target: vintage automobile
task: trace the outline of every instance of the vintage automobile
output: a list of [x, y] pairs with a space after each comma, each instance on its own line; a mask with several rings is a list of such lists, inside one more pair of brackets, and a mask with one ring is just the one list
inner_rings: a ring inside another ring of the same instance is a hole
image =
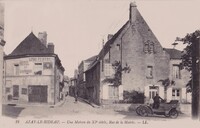
[[176, 118], [178, 117], [180, 109], [180, 105], [178, 100], [171, 100], [171, 101], [167, 103], [165, 102], [161, 102], [159, 108], [155, 109], [152, 104], [145, 104], [141, 105], [136, 108], [136, 113], [141, 116], [159, 115], [164, 115], [165, 117]]

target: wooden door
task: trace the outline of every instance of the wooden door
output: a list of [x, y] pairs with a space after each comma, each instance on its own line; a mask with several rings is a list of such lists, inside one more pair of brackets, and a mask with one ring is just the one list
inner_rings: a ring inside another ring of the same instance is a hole
[[19, 85], [13, 85], [13, 96], [14, 100], [16, 97], [18, 100], [19, 96]]
[[42, 102], [47, 102], [47, 86], [33, 85], [28, 87], [29, 93], [29, 97], [28, 95], [29, 102], [39, 102], [44, 103]]

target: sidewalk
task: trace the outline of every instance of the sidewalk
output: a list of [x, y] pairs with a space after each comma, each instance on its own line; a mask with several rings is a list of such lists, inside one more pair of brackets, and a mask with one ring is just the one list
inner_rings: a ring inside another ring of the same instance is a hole
[[2, 103], [2, 105], [15, 106], [25, 107], [34, 106], [44, 106], [53, 108], [54, 107], [59, 107], [63, 105], [65, 103], [66, 99], [65, 97], [64, 99], [59, 102], [55, 104], [41, 103], [34, 103], [28, 102], [30, 103], [24, 102], [25, 103], [21, 102], [20, 103], [17, 101], [6, 102]]

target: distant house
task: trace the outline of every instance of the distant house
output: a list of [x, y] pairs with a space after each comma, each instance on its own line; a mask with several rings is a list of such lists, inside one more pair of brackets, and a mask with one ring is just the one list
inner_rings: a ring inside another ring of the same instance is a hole
[[70, 94], [69, 93], [70, 80], [68, 76], [64, 76], [64, 84], [63, 93], [66, 95]]
[[188, 82], [190, 79], [190, 73], [185, 69], [181, 69], [180, 62], [181, 64], [181, 57], [183, 53], [181, 51], [174, 49], [165, 49], [166, 52], [169, 53], [170, 57], [170, 73], [169, 78], [173, 83], [168, 87], [167, 88], [167, 101], [174, 100], [178, 100], [182, 102], [183, 103], [191, 103], [191, 93], [187, 92], [187, 90], [186, 86]]
[[[108, 34], [108, 40], [103, 48], [100, 52], [96, 60], [91, 63], [88, 68], [86, 72], [86, 80], [87, 98], [92, 102], [99, 104], [112, 103], [121, 100], [125, 100], [127, 92], [133, 92], [144, 93], [145, 99], [147, 101], [151, 101], [157, 92], [163, 99], [165, 96], [165, 89], [161, 81], [169, 78], [171, 72], [169, 70], [171, 66], [170, 64], [173, 60], [172, 56], [165, 50], [163, 48], [139, 12], [136, 5], [132, 2], [130, 5], [130, 12], [129, 19], [116, 34], [112, 35]], [[116, 87], [116, 78], [119, 84]], [[117, 71], [121, 69], [121, 72]]]
[[78, 69], [78, 75], [77, 82], [78, 96], [84, 98], [86, 98], [86, 81], [85, 72], [90, 64], [97, 58], [97, 56], [93, 56], [89, 58], [85, 60], [84, 60], [79, 64]]
[[75, 95], [75, 91], [78, 91], [76, 90], [77, 88], [76, 89], [77, 83], [77, 78], [73, 77], [71, 79], [70, 77], [69, 86], [69, 94], [70, 96], [74, 96]]
[[17, 104], [40, 103], [55, 104], [59, 102], [61, 98], [61, 92], [64, 85], [63, 79], [64, 75], [64, 69], [58, 56], [54, 52], [54, 43], [47, 43], [47, 36], [46, 32], [39, 33], [37, 38], [32, 32], [13, 50], [12, 53], [4, 57], [5, 61], [4, 63], [5, 71], [5, 85], [3, 88], [3, 93], [5, 97], [6, 102], [16, 103]]

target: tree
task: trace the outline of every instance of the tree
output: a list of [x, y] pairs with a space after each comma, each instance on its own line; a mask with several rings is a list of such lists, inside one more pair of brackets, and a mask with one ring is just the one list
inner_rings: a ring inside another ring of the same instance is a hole
[[122, 79], [122, 73], [124, 72], [125, 73], [129, 73], [131, 71], [130, 66], [127, 65], [129, 64], [124, 65], [126, 66], [122, 68], [121, 62], [119, 61], [114, 61], [114, 63], [112, 63], [112, 67], [113, 67], [115, 74], [114, 72], [114, 77], [108, 78], [106, 78], [102, 81], [105, 83], [111, 83], [114, 85], [112, 86], [117, 86], [121, 85]]
[[188, 34], [183, 38], [177, 38], [178, 41], [182, 41], [184, 45], [185, 43], [186, 45], [186, 46], [183, 51], [182, 60], [181, 66], [187, 70], [191, 73], [191, 80], [189, 81], [188, 82], [187, 86], [191, 89], [192, 93], [192, 115], [193, 119], [198, 119], [200, 115], [199, 112], [200, 112], [199, 103], [200, 98], [199, 91], [199, 85], [200, 87], [199, 81], [200, 77], [199, 79], [199, 50], [200, 50], [199, 46], [200, 40], [199, 41], [200, 34], [200, 30], [196, 30], [195, 32]]

